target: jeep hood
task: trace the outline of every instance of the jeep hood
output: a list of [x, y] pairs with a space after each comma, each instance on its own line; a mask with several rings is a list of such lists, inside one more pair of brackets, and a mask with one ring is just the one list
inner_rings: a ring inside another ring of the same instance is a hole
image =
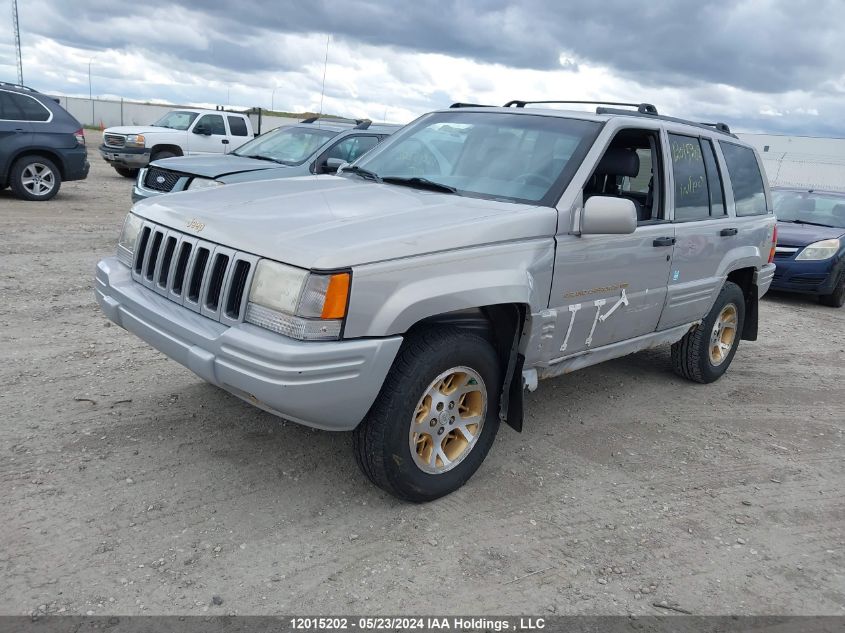
[[187, 174], [208, 178], [217, 178], [237, 173], [270, 169], [284, 169], [288, 166], [279, 163], [227, 154], [221, 155], [174, 157], [155, 161], [151, 164], [158, 167]]
[[553, 208], [473, 198], [369, 181], [347, 176], [305, 176], [285, 179], [233, 184], [213, 189], [183, 192], [143, 200], [133, 207], [133, 212], [144, 218], [182, 232], [194, 234], [186, 225], [202, 226], [198, 236], [209, 241], [304, 268], [332, 269], [498, 242], [554, 236], [558, 214]]

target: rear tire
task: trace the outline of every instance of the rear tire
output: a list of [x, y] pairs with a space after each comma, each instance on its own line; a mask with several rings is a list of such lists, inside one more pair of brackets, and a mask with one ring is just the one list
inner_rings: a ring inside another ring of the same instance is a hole
[[135, 169], [119, 167], [114, 167], [115, 171], [120, 175], [126, 178], [136, 178], [139, 170]]
[[54, 197], [58, 192], [62, 183], [60, 171], [52, 161], [42, 156], [35, 155], [21, 157], [15, 162], [11, 170], [10, 185], [14, 194], [19, 198], [31, 201], [45, 201]]
[[501, 386], [501, 373], [499, 360], [491, 344], [480, 336], [452, 327], [439, 326], [421, 330], [407, 337], [370, 412], [353, 433], [353, 447], [357, 463], [363, 472], [374, 484], [401, 499], [414, 502], [431, 501], [457, 490], [474, 474], [490, 449], [499, 426], [499, 397]]
[[840, 273], [840, 274], [833, 293], [819, 296], [819, 302], [823, 305], [831, 307], [839, 308], [845, 305], [845, 271]]
[[724, 285], [711, 310], [699, 326], [689, 332], [679, 341], [671, 346], [671, 355], [673, 370], [679, 375], [695, 382], [706, 383], [714, 382], [724, 374], [732, 361], [738, 347], [743, 327], [745, 315], [745, 298], [739, 286], [729, 281]]

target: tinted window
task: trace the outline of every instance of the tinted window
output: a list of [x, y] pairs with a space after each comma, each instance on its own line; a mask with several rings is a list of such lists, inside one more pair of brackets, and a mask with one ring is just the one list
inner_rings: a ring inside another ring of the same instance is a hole
[[224, 135], [226, 134], [224, 122], [222, 115], [205, 115], [200, 118], [196, 126], [202, 126], [211, 132], [212, 135]]
[[232, 136], [248, 136], [248, 132], [246, 122], [240, 117], [233, 116], [229, 116], [228, 119], [229, 126]]
[[361, 166], [383, 177], [423, 178], [455, 188], [458, 195], [553, 204], [580, 164], [599, 127], [595, 122], [566, 118], [491, 112], [463, 112], [457, 111], [433, 113], [422, 117], [361, 159]]
[[50, 117], [50, 111], [34, 98], [21, 94], [4, 91], [0, 91], [0, 119], [24, 121], [47, 121]]
[[727, 211], [724, 202], [724, 193], [721, 174], [715, 155], [715, 150], [711, 141], [707, 140], [702, 140], [704, 160], [707, 174], [711, 216], [718, 217], [726, 215]]
[[701, 145], [698, 138], [669, 134], [670, 149], [675, 185], [675, 221], [683, 221], [707, 219], [710, 215], [710, 204], [707, 183], [707, 177]]
[[337, 132], [323, 129], [308, 124], [279, 128], [245, 143], [234, 154], [241, 156], [266, 158], [286, 165], [297, 165], [302, 163], [331, 138], [336, 136]]
[[720, 146], [723, 152], [735, 199], [737, 216], [745, 216], [763, 214], [767, 213], [763, 179], [754, 152], [749, 148], [736, 145], [732, 143], [720, 142]]
[[352, 162], [375, 146], [378, 142], [378, 138], [374, 136], [351, 136], [336, 144], [328, 153], [327, 158], [339, 158], [347, 162]]

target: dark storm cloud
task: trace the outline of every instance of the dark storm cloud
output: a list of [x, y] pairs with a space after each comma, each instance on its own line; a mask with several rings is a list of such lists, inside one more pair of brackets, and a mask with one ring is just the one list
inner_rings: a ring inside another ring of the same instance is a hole
[[[39, 11], [38, 21], [29, 21], [29, 29], [67, 44], [92, 48], [142, 46], [156, 20], [184, 21], [183, 27], [208, 40], [203, 47], [173, 37], [167, 50], [170, 55], [234, 70], [290, 70], [303, 61], [261, 45], [261, 33], [329, 33], [348, 42], [392, 47], [410, 51], [439, 53], [520, 68], [545, 70], [559, 68], [562, 52], [584, 62], [609, 66], [622, 76], [649, 85], [680, 86], [698, 83], [720, 83], [751, 91], [777, 93], [792, 89], [812, 89], [841, 74], [845, 65], [845, 49], [840, 43], [841, 24], [845, 23], [845, 3], [840, 0], [801, 1], [711, 2], [699, 0], [642, 3], [639, 7], [629, 0], [526, 0], [518, 3], [501, 0], [419, 0], [410, 3], [385, 0], [326, 0], [269, 2], [265, 0], [182, 0], [175, 3], [158, 0], [135, 3], [106, 0], [78, 0], [72, 3], [50, 3], [52, 11]], [[68, 28], [81, 20], [93, 24], [115, 15], [134, 19], [138, 30], [133, 34], [129, 26], [107, 30]]]

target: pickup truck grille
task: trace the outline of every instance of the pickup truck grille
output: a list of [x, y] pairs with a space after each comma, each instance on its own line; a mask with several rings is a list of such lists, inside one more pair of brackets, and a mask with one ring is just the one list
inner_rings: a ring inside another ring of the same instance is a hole
[[164, 192], [170, 192], [180, 178], [179, 174], [174, 172], [156, 167], [149, 167], [144, 179], [144, 186], [149, 189]]
[[238, 251], [145, 221], [136, 243], [132, 276], [136, 281], [175, 302], [185, 307], [224, 324], [232, 325], [243, 320], [248, 292], [258, 257]]
[[120, 148], [124, 147], [126, 139], [125, 136], [116, 134], [108, 134], [108, 133], [104, 135], [104, 143], [106, 146]]

